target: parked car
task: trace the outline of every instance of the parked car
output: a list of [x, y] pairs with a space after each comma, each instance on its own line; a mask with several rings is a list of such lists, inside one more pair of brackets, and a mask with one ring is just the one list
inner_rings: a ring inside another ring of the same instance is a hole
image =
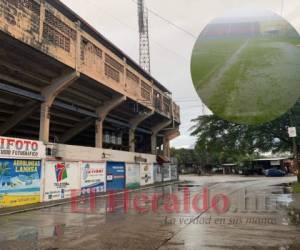
[[270, 177], [282, 177], [286, 175], [286, 174], [284, 171], [277, 169], [272, 168], [274, 169], [269, 169], [265, 171], [265, 176]]

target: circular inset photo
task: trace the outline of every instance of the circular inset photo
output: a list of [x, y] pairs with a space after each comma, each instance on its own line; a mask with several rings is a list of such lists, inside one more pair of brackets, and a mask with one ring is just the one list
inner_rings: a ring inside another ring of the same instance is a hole
[[269, 11], [252, 9], [241, 9], [231, 12], [209, 23], [200, 35], [194, 47], [191, 62], [191, 72], [194, 85], [200, 98], [213, 113], [224, 119], [237, 123], [255, 125], [271, 121], [286, 113], [296, 102], [300, 96], [300, 38], [298, 33], [288, 22], [278, 15]]

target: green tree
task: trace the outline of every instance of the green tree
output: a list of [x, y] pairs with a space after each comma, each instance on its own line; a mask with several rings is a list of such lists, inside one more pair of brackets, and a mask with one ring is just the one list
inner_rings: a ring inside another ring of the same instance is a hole
[[171, 156], [176, 158], [178, 162], [179, 165], [185, 165], [183, 166], [190, 165], [200, 165], [202, 162], [202, 158], [200, 154], [194, 150], [192, 149], [178, 149], [172, 148], [171, 151]]
[[[197, 137], [196, 150], [201, 154], [208, 154], [213, 161], [217, 163], [222, 163], [237, 162], [253, 158], [259, 153], [272, 151], [273, 153], [293, 151], [293, 144], [291, 139], [288, 134], [288, 128], [292, 123], [296, 126], [298, 131], [300, 131], [299, 123], [300, 115], [300, 101], [292, 109], [292, 110], [278, 119], [271, 122], [256, 126], [237, 124], [221, 119], [215, 115], [201, 116], [193, 120], [195, 124], [192, 129], [192, 135]], [[296, 142], [298, 150], [300, 147], [300, 138], [297, 137]]]

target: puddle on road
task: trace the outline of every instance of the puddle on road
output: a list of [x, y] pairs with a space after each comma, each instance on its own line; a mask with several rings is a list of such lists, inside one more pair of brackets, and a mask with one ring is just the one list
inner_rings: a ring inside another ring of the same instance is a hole
[[[59, 238], [63, 236], [66, 226], [65, 224], [61, 224], [59, 225], [44, 227], [38, 229], [34, 229], [32, 234], [28, 234], [27, 230], [22, 234], [19, 235], [17, 239], [20, 240], [36, 240], [50, 238], [55, 237]], [[31, 235], [34, 236], [36, 237], [34, 238], [30, 238]]]
[[188, 188], [197, 187], [201, 187], [204, 185], [202, 184], [180, 184], [179, 183], [178, 188]]

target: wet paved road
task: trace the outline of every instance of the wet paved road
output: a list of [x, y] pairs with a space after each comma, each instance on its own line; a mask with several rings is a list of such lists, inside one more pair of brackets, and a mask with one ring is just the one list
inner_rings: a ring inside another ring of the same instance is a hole
[[[96, 200], [96, 212], [90, 213], [75, 213], [70, 205], [66, 205], [13, 215], [0, 217], [0, 249], [206, 249], [300, 249], [300, 205], [295, 196], [288, 193], [288, 189], [280, 184], [295, 181], [295, 177], [275, 178], [251, 178], [225, 176], [209, 177], [198, 177], [184, 177], [189, 183], [154, 188], [129, 194], [130, 206], [127, 213], [124, 212], [124, 195], [118, 195], [115, 199], [115, 212], [108, 212], [110, 207], [107, 198], [100, 198]], [[211, 205], [208, 211], [194, 211], [193, 206], [193, 200], [197, 194], [200, 201], [196, 208], [205, 208], [205, 191], [204, 187], [208, 187], [209, 204], [215, 196], [220, 198], [222, 194], [229, 198], [228, 211], [218, 214], [226, 204], [222, 198], [219, 202]], [[189, 212], [185, 211], [188, 207], [184, 200], [191, 200]], [[87, 203], [81, 202], [78, 207], [88, 207]], [[190, 199], [187, 199], [187, 189], [190, 193]], [[151, 210], [147, 212], [140, 211], [144, 209]]]

